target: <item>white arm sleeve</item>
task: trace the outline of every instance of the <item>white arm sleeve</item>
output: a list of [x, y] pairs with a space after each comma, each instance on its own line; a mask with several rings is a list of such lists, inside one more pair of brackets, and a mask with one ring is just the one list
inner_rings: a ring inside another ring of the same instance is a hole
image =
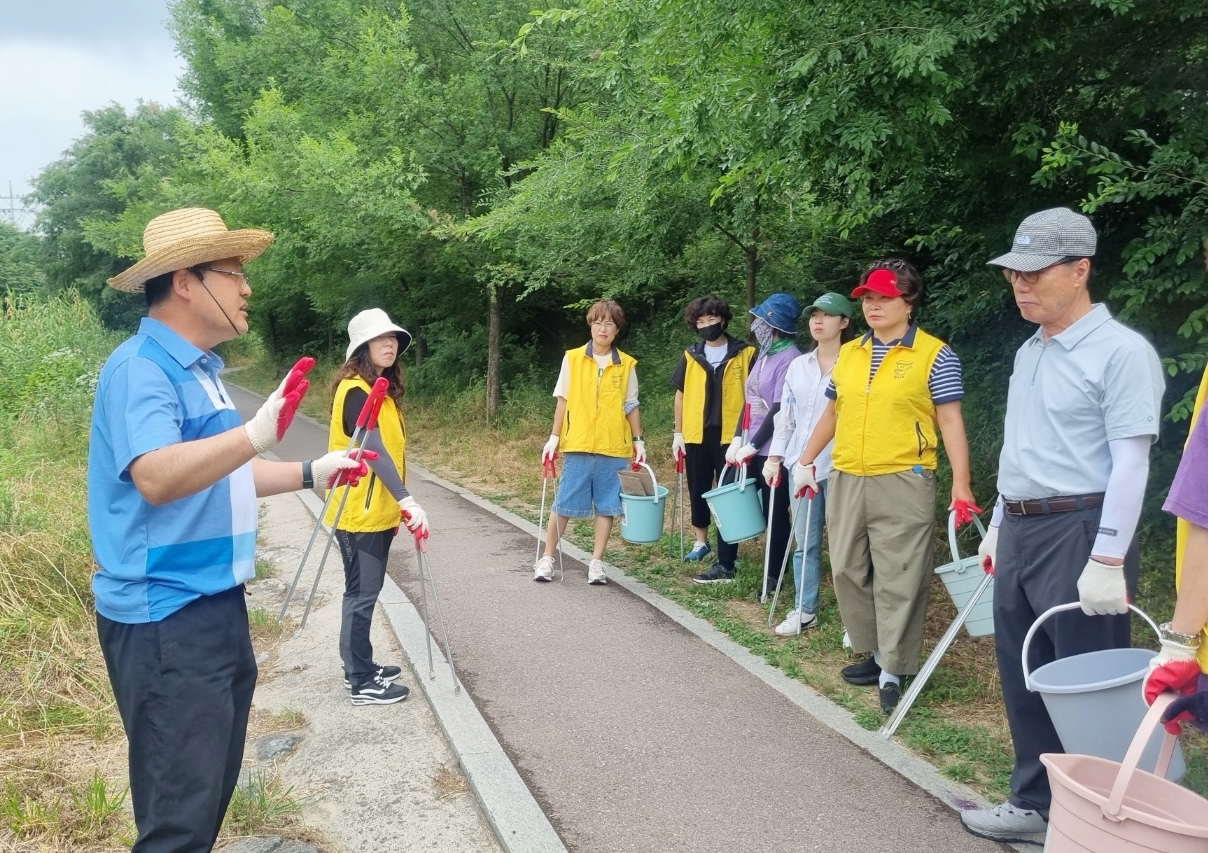
[[1106, 489], [1099, 528], [1091, 554], [1097, 556], [1123, 558], [1133, 540], [1140, 514], [1148, 475], [1148, 454], [1152, 439], [1149, 434], [1108, 441], [1112, 460], [1112, 469]]
[[992, 527], [999, 527], [1002, 522], [1004, 511], [1003, 497], [999, 495], [996, 500], [989, 526]]
[[768, 452], [768, 456], [784, 457], [789, 442], [793, 434], [795, 426], [792, 409], [793, 398], [787, 375], [782, 386], [781, 399], [784, 404], [774, 418], [774, 430], [772, 440]]

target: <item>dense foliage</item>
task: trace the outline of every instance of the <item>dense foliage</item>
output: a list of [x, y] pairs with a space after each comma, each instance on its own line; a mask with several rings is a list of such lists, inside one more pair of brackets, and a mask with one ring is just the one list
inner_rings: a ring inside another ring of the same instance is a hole
[[1151, 337], [1168, 362], [1174, 419], [1154, 461], [1155, 480], [1164, 487], [1179, 449], [1187, 393], [1204, 364], [1208, 286], [1203, 256], [1208, 229], [1208, 7], [1179, 0], [988, 0], [981, 2], [596, 0], [540, 11], [498, 0], [177, 0], [171, 26], [189, 66], [181, 109], [107, 107], [88, 115], [89, 133], [39, 178], [36, 193], [47, 289], [78, 288], [112, 326], [129, 326], [140, 306], [103, 288], [103, 278], [137, 255], [142, 226], [154, 213], [188, 203], [217, 207], [233, 226], [252, 224], [276, 231], [278, 245], [253, 267], [253, 322], [272, 353], [336, 349], [348, 316], [371, 303], [387, 307], [417, 333], [411, 379], [417, 390], [441, 393], [483, 382], [494, 408], [509, 385], [547, 382], [559, 349], [581, 338], [581, 304], [604, 294], [620, 299], [634, 320], [627, 339], [656, 388], [687, 333], [678, 319], [685, 302], [705, 291], [718, 292], [739, 308], [778, 289], [804, 297], [848, 288], [864, 263], [888, 253], [910, 257], [924, 272], [929, 290], [922, 324], [953, 343], [967, 369], [966, 405], [979, 495], [990, 497], [1010, 354], [1029, 332], [986, 259], [1004, 249], [1017, 222], [1030, 211], [1057, 204], [1080, 205], [1094, 216], [1102, 235], [1093, 288], [1114, 310]]

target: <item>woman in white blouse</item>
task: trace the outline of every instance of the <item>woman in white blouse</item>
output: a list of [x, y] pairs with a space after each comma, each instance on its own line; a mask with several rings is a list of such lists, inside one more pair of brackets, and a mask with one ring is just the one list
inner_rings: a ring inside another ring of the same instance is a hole
[[[814, 342], [813, 349], [792, 361], [784, 381], [781, 404], [764, 477], [779, 476], [782, 459], [790, 473], [828, 402], [825, 394], [841, 345], [855, 336], [851, 322], [855, 305], [839, 292], [822, 294], [809, 308], [809, 330]], [[817, 625], [817, 611], [821, 574], [822, 535], [825, 516], [826, 477], [830, 469], [830, 444], [815, 461], [819, 493], [807, 504], [807, 498], [793, 498], [794, 532], [793, 570], [797, 593], [793, 609], [776, 629], [776, 634], [788, 636]], [[803, 516], [808, 510], [809, 519], [808, 530]]]

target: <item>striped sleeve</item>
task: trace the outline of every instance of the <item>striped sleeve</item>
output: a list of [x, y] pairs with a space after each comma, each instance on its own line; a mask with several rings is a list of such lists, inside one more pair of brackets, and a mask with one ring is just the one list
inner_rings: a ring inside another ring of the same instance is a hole
[[837, 400], [837, 390], [832, 378], [828, 383], [824, 393], [827, 399], [832, 400]]
[[961, 400], [964, 396], [961, 363], [956, 353], [948, 346], [944, 344], [934, 361], [928, 381], [929, 390], [934, 404], [940, 405]]

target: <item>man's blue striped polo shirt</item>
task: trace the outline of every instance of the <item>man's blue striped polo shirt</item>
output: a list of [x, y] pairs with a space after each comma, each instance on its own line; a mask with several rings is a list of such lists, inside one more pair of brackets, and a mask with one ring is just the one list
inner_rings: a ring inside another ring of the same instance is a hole
[[243, 423], [217, 375], [224, 364], [217, 356], [194, 346], [160, 321], [144, 317], [137, 334], [120, 345], [108, 359], [99, 378], [93, 409], [88, 470], [88, 509], [95, 559], [100, 568], [92, 580], [98, 613], [122, 624], [160, 621], [201, 596], [219, 593], [253, 578], [258, 507], [250, 462], [205, 490], [156, 508], [145, 500], [134, 485], [128, 467], [142, 454], [178, 443], [217, 435]]

